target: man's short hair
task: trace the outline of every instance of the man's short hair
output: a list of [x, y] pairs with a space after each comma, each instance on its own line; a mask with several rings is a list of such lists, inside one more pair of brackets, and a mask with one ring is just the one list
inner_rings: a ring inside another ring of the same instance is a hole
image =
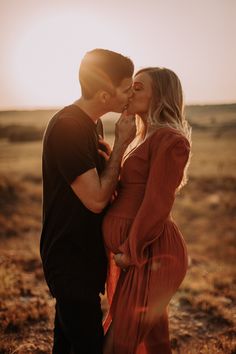
[[82, 95], [85, 99], [89, 99], [93, 97], [97, 91], [103, 89], [109, 92], [111, 92], [112, 87], [118, 87], [123, 79], [132, 77], [134, 72], [134, 65], [131, 59], [120, 54], [109, 50], [103, 49], [94, 49], [94, 50], [87, 52], [81, 62], [79, 72], [79, 79], [81, 87], [81, 91]]

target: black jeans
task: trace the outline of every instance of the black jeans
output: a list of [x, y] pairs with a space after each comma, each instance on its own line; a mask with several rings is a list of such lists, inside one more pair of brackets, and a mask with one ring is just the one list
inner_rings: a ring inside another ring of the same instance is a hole
[[63, 278], [59, 278], [54, 281], [51, 287], [56, 300], [56, 309], [54, 329], [54, 335], [53, 354], [102, 354], [103, 338], [102, 315], [99, 292], [93, 292], [90, 290], [82, 288], [73, 279]]

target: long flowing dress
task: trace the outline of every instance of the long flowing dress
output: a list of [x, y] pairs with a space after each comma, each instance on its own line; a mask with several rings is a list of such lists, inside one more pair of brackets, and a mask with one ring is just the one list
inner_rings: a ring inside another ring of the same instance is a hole
[[[182, 180], [185, 167], [189, 157], [190, 148], [188, 140], [179, 132], [172, 128], [167, 127], [158, 129], [133, 151], [125, 161], [122, 168], [120, 179], [120, 188], [116, 199], [109, 209], [104, 219], [103, 226], [104, 239], [109, 259], [109, 267], [107, 281], [107, 293], [110, 306], [109, 312], [104, 324], [105, 333], [112, 321], [113, 335], [113, 354], [119, 354], [155, 354], [167, 354], [171, 353], [169, 338], [167, 306], [171, 298], [180, 285], [186, 273], [187, 267], [187, 252], [184, 240], [178, 228], [171, 217], [171, 210], [174, 202], [176, 191]], [[113, 259], [113, 255], [122, 252], [129, 257], [129, 269], [125, 272], [117, 267]]]

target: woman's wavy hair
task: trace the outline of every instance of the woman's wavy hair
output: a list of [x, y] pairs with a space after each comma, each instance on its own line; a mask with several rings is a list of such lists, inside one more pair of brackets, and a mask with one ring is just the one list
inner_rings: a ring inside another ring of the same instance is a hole
[[[135, 75], [136, 76], [141, 73], [145, 73], [149, 75], [152, 81], [152, 97], [147, 119], [147, 123], [158, 128], [166, 127], [170, 127], [175, 129], [182, 133], [187, 139], [191, 146], [191, 127], [186, 119], [184, 111], [184, 104], [182, 86], [178, 77], [172, 70], [165, 68], [153, 67], [150, 67], [139, 70]], [[142, 120], [137, 116], [137, 127], [140, 138], [144, 138], [147, 128]], [[190, 158], [185, 168], [183, 179], [178, 189], [178, 190], [187, 183], [187, 171], [189, 164]]]
[[[184, 112], [184, 106], [182, 86], [180, 81], [177, 75], [171, 70], [166, 68], [152, 67], [148, 67], [140, 70], [134, 75], [136, 76], [141, 73], [145, 73], [149, 75], [152, 81], [152, 92], [153, 92], [148, 114], [148, 123], [154, 126], [160, 127], [164, 127], [168, 126], [178, 130], [191, 142], [191, 128], [186, 119]], [[145, 132], [140, 133], [143, 135]]]

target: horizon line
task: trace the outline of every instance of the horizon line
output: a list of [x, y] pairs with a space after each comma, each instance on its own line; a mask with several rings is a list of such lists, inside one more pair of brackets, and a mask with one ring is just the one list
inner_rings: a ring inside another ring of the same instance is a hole
[[[28, 105], [26, 106], [0, 106], [0, 112], [9, 111], [29, 111], [40, 110], [44, 111], [49, 110], [59, 110], [68, 105], [56, 106], [34, 106]], [[185, 106], [211, 106], [232, 105], [236, 104], [236, 101], [220, 101], [214, 102], [210, 101], [212, 102], [193, 102], [185, 103]]]

